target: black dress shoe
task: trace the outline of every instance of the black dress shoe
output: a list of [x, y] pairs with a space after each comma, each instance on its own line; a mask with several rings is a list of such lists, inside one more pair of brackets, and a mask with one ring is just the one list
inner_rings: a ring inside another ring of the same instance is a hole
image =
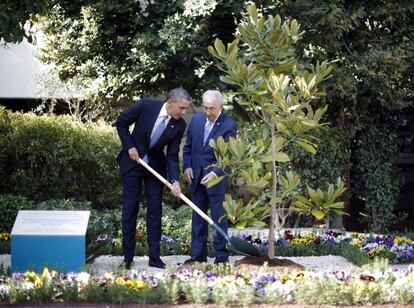
[[216, 257], [214, 261], [214, 264], [224, 264], [229, 263], [229, 259], [227, 258], [220, 258]]
[[122, 268], [126, 268], [124, 269], [130, 270], [132, 266], [133, 261], [131, 260], [122, 260], [124, 261], [120, 264], [119, 268], [121, 269]]
[[207, 262], [207, 258], [199, 258], [191, 257], [191, 258], [184, 261], [184, 264], [190, 264], [198, 262], [202, 263], [203, 262]]
[[151, 267], [157, 267], [155, 268], [165, 269], [166, 265], [160, 258], [150, 258], [149, 261], [148, 265]]

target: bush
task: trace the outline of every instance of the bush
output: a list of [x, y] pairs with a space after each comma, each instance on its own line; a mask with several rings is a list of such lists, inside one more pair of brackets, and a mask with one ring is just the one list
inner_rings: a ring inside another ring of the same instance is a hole
[[21, 209], [26, 209], [28, 210], [33, 209], [33, 201], [30, 200], [24, 197], [7, 195], [0, 195], [0, 221], [2, 222], [0, 226], [0, 233], [11, 233], [12, 228], [18, 212]]
[[38, 201], [53, 199], [63, 199], [73, 198], [90, 201], [98, 208], [113, 208], [118, 206], [120, 202], [121, 188], [117, 164], [115, 158], [120, 147], [120, 143], [115, 129], [103, 123], [93, 124], [84, 124], [77, 122], [69, 116], [37, 116], [33, 114], [9, 113], [0, 110], [0, 169], [2, 181], [0, 183], [0, 194], [6, 194], [20, 195]]

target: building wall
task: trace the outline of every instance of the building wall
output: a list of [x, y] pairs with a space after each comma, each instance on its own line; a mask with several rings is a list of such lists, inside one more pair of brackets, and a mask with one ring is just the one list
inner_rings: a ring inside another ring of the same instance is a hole
[[35, 58], [34, 53], [36, 48], [25, 40], [19, 44], [0, 44], [0, 99], [34, 99], [38, 98], [37, 91], [37, 76], [47, 72], [47, 67], [43, 65]]

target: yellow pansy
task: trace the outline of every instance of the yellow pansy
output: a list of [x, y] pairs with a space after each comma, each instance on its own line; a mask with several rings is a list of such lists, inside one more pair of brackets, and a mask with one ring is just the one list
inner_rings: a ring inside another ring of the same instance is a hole
[[148, 283], [146, 281], [140, 280], [136, 282], [136, 289], [141, 289], [148, 286]]
[[49, 279], [51, 279], [51, 275], [47, 267], [46, 266], [43, 270], [41, 277], [45, 279], [51, 280]]
[[302, 271], [293, 270], [290, 274], [291, 279], [296, 280], [304, 280], [305, 274], [305, 273], [306, 272]]
[[26, 279], [32, 282], [34, 282], [37, 278], [38, 280], [37, 274], [35, 272], [31, 271], [30, 272], [28, 271], [24, 274], [26, 278]]
[[125, 284], [128, 288], [133, 289], [137, 288], [136, 287], [136, 281], [131, 279], [130, 279], [126, 281]]
[[394, 240], [394, 244], [397, 245], [409, 244], [413, 241], [410, 239], [405, 237], [397, 236]]
[[115, 280], [115, 284], [122, 285], [126, 284], [126, 280], [125, 282], [124, 278], [120, 277], [117, 277]]
[[52, 270], [51, 276], [52, 278], [56, 278], [58, 276], [58, 272], [54, 270]]
[[42, 280], [38, 277], [37, 277], [33, 283], [34, 283], [35, 287], [40, 288], [43, 284]]
[[289, 280], [289, 278], [288, 274], [284, 273], [280, 275], [279, 278], [282, 283], [284, 283]]
[[10, 239], [10, 234], [8, 233], [0, 233], [0, 240], [5, 241], [9, 241]]

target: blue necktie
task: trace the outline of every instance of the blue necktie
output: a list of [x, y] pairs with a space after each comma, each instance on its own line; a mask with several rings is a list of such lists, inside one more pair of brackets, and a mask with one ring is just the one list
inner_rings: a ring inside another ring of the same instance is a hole
[[[157, 126], [157, 120], [156, 122], [151, 135], [150, 139], [150, 143], [149, 147], [151, 148], [158, 140], [164, 131], [167, 123], [168, 116], [164, 116], [162, 117]], [[147, 154], [142, 158], [147, 164], [149, 163]]]
[[150, 147], [152, 147], [158, 140], [164, 131], [167, 123], [166, 122], [166, 121], [168, 118], [167, 114], [166, 116], [163, 116], [161, 120], [159, 122], [158, 126], [154, 128], [152, 133], [150, 143]]
[[207, 141], [209, 135], [214, 124], [214, 121], [207, 120], [207, 124], [205, 125], [204, 132], [204, 139], [203, 144], [205, 145]]

